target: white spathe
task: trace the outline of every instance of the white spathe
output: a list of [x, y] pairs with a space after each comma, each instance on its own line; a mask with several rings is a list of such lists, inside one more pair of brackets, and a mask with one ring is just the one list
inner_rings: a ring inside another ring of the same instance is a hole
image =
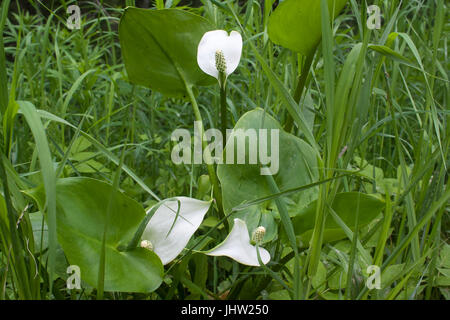
[[[216, 247], [210, 251], [206, 252], [207, 255], [214, 256], [227, 256], [242, 264], [252, 266], [260, 266], [257, 255], [256, 247], [251, 244], [246, 224], [243, 220], [236, 218], [232, 229], [230, 233], [224, 241]], [[259, 247], [259, 252], [262, 262], [266, 265], [271, 259], [269, 252], [266, 249]]]
[[225, 57], [226, 65], [226, 76], [232, 73], [238, 66], [241, 57], [243, 41], [240, 33], [236, 31], [231, 31], [230, 36], [225, 30], [213, 30], [205, 33], [202, 38], [198, 46], [197, 59], [198, 64], [202, 71], [218, 79], [219, 75], [216, 65], [216, 52], [221, 51]]
[[[150, 242], [153, 246], [153, 250], [160, 258], [163, 264], [166, 265], [178, 256], [185, 247], [192, 236], [199, 227], [211, 204], [211, 201], [202, 201], [187, 197], [177, 197], [172, 201], [168, 201], [164, 203], [158, 208], [149, 222], [143, 234], [142, 239]], [[175, 222], [178, 208], [178, 200], [180, 203], [180, 208], [178, 217]]]

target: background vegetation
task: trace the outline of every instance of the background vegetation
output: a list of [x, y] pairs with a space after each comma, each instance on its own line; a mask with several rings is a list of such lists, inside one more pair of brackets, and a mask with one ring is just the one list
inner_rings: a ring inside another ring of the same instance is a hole
[[[237, 72], [230, 77], [227, 103], [230, 129], [245, 112], [260, 107], [277, 119], [287, 131], [304, 138], [303, 132], [294, 125], [283, 97], [271, 78], [275, 75], [284, 89], [296, 98], [319, 146], [343, 152], [333, 165], [333, 178], [342, 173], [352, 173], [337, 184], [330, 185], [331, 189], [362, 192], [376, 196], [384, 201], [383, 213], [367, 226], [353, 233], [346, 239], [308, 248], [299, 248], [298, 255], [289, 242], [280, 238], [267, 245], [273, 259], [266, 269], [246, 267], [226, 258], [214, 258], [188, 251], [167, 268], [164, 282], [155, 292], [144, 294], [106, 292], [104, 298], [110, 299], [408, 299], [450, 299], [450, 267], [448, 181], [449, 152], [448, 9], [442, 0], [372, 1], [382, 7], [383, 28], [369, 32], [365, 25], [365, 5], [359, 1], [350, 0], [341, 14], [335, 20], [329, 36], [330, 51], [325, 53], [320, 44], [311, 62], [311, 71], [304, 74], [305, 90], [295, 97], [299, 72], [305, 63], [300, 55], [269, 41], [267, 26], [274, 1], [204, 1], [188, 7], [189, 2], [165, 1], [165, 6], [179, 6], [208, 18], [219, 30], [245, 30], [243, 57]], [[2, 179], [0, 258], [0, 299], [92, 299], [98, 297], [97, 290], [84, 284], [82, 290], [67, 290], [66, 284], [68, 264], [60, 247], [54, 247], [56, 262], [54, 274], [48, 267], [48, 231], [42, 215], [32, 200], [22, 192], [46, 183], [50, 173], [59, 177], [88, 176], [113, 184], [121, 157], [129, 171], [121, 173], [118, 185], [123, 192], [148, 207], [157, 202], [152, 193], [162, 199], [180, 195], [208, 199], [209, 193], [199, 188], [200, 177], [206, 173], [206, 166], [175, 166], [171, 160], [171, 132], [177, 128], [193, 128], [194, 117], [189, 100], [168, 97], [128, 82], [118, 39], [118, 24], [125, 5], [122, 1], [44, 1], [31, 1], [24, 1], [2, 1], [0, 27], [3, 43], [0, 47], [0, 104], [2, 116], [2, 149], [0, 174]], [[335, 144], [328, 126], [330, 97], [351, 49], [363, 42], [364, 58], [355, 61], [360, 72], [351, 76], [352, 88], [337, 110], [357, 110], [358, 126], [348, 125], [341, 144]], [[206, 128], [219, 128], [219, 94], [216, 86], [198, 88], [198, 101]], [[382, 289], [369, 291], [365, 285], [368, 254], [373, 263], [382, 266]], [[196, 234], [222, 240], [225, 235], [223, 228], [217, 227], [218, 213], [215, 208]], [[67, 30], [65, 6], [73, 3], [82, 5], [82, 30]], [[40, 111], [40, 118], [12, 106], [12, 101], [29, 101]], [[395, 51], [381, 53], [370, 48], [368, 44], [385, 45]], [[153, 1], [149, 6], [164, 7], [164, 1]], [[391, 32], [405, 34], [393, 39]], [[262, 68], [261, 57], [270, 70]], [[297, 265], [302, 266], [302, 272], [297, 275]], [[54, 115], [66, 121], [55, 121]]]

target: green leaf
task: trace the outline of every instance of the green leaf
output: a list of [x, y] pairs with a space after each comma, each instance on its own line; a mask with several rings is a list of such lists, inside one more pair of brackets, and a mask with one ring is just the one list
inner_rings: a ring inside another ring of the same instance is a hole
[[120, 22], [119, 35], [123, 57], [130, 82], [146, 86], [167, 95], [184, 95], [186, 91], [186, 85], [206, 85], [215, 83], [215, 79], [202, 72], [197, 63], [197, 47], [204, 33], [213, 29], [212, 25], [203, 17], [178, 9], [150, 10], [130, 7], [125, 10]]
[[5, 53], [4, 49], [4, 45], [3, 32], [6, 20], [8, 16], [8, 12], [10, 0], [6, 0], [2, 2], [0, 13], [0, 111], [2, 116], [6, 110], [9, 101], [7, 76], [6, 63]]
[[[55, 269], [56, 252], [57, 244], [57, 234], [56, 193], [56, 177], [50, 149], [47, 139], [46, 132], [38, 113], [33, 104], [27, 101], [17, 101], [18, 104], [23, 115], [26, 120], [34, 138], [36, 148], [40, 163], [43, 184], [46, 194], [42, 202], [41, 211], [47, 213], [48, 234], [49, 246], [49, 263], [50, 285], [51, 288]], [[46, 211], [43, 210], [45, 206]]]
[[324, 265], [320, 260], [319, 262], [317, 272], [313, 277], [312, 280], [312, 286], [320, 292], [326, 290], [326, 287], [327, 271]]
[[339, 268], [338, 271], [331, 275], [330, 279], [328, 280], [328, 284], [329, 288], [333, 290], [337, 290], [346, 288], [347, 284], [347, 272]]
[[[273, 177], [281, 191], [309, 184], [318, 180], [317, 164], [314, 150], [305, 142], [299, 138], [284, 131], [276, 120], [262, 110], [258, 108], [243, 115], [236, 124], [235, 131], [235, 164], [218, 164], [218, 177], [222, 186], [224, 212], [229, 213], [234, 208], [249, 201], [272, 195], [265, 177], [261, 172], [259, 164], [249, 164], [249, 141], [247, 137], [245, 144], [245, 149], [239, 146], [239, 137], [243, 139], [248, 129], [267, 129], [267, 142], [269, 153], [272, 147], [271, 142], [271, 129], [279, 129], [279, 170]], [[239, 218], [245, 221], [250, 232], [259, 226], [264, 226], [266, 230], [264, 242], [271, 241], [277, 233], [277, 225], [274, 220], [279, 217], [277, 207], [273, 199], [237, 211], [230, 216], [230, 222], [235, 218]], [[283, 197], [290, 216], [294, 216], [299, 210], [305, 207], [312, 201], [316, 199], [317, 186], [309, 189]], [[245, 150], [246, 164], [236, 164], [236, 150]], [[259, 137], [256, 137], [257, 145], [258, 163], [260, 163], [259, 154]], [[230, 136], [225, 151], [229, 150]], [[243, 130], [237, 132], [238, 128]]]
[[[145, 218], [145, 212], [140, 204], [114, 189], [111, 185], [90, 178], [78, 177], [58, 180], [56, 188], [57, 218], [57, 231], [58, 241], [63, 249], [70, 264], [79, 266], [81, 270], [81, 278], [92, 286], [96, 286], [97, 282], [104, 227], [107, 222], [106, 246], [105, 291], [149, 292], [158, 288], [162, 281], [163, 273], [163, 267], [158, 255], [146, 249], [140, 248], [124, 252], [118, 250], [119, 245], [125, 245], [131, 240], [140, 223]], [[45, 202], [45, 193], [43, 187], [27, 192], [38, 204], [42, 211]], [[106, 204], [112, 200], [110, 213]]]
[[445, 243], [440, 252], [440, 266], [444, 267], [445, 268], [450, 268], [450, 245]]
[[373, 50], [395, 61], [411, 66], [413, 66], [413, 62], [408, 59], [396, 51], [386, 46], [380, 45], [369, 45], [368, 47]]
[[[287, 0], [280, 3], [269, 19], [268, 28], [268, 33], [270, 38], [274, 43], [300, 53], [306, 56], [312, 53], [320, 42], [322, 36], [321, 29], [320, 0]], [[330, 13], [334, 13], [335, 18], [346, 4], [347, 0], [328, 0], [328, 6]]]
[[[357, 208], [359, 207], [359, 226], [360, 228], [368, 224], [379, 215], [384, 206], [384, 202], [373, 196], [356, 192], [350, 192], [346, 193], [341, 193], [337, 194], [331, 207], [348, 227], [353, 231], [355, 230], [355, 217]], [[315, 222], [316, 209], [317, 201], [314, 201], [306, 208], [300, 211], [297, 216], [293, 218], [293, 224], [297, 238], [301, 241], [301, 245], [306, 246], [311, 238]], [[330, 242], [342, 239], [346, 237], [344, 230], [342, 230], [331, 216], [328, 216], [324, 228], [324, 237], [323, 242]]]
[[35, 253], [40, 252], [48, 248], [48, 228], [47, 224], [44, 219], [42, 212], [38, 211], [37, 212], [29, 213], [29, 217], [32, 227], [35, 244]]
[[436, 286], [440, 286], [449, 287], [450, 285], [450, 270], [448, 269], [439, 269], [440, 273], [444, 274], [442, 275], [444, 276], [438, 276], [436, 279]]
[[402, 264], [398, 264], [392, 265], [388, 267], [382, 272], [381, 279], [382, 279], [381, 283], [382, 289], [390, 288], [391, 284], [396, 280], [398, 280], [399, 277], [405, 269], [405, 265], [403, 262]]
[[278, 290], [280, 291], [271, 292], [269, 295], [269, 299], [272, 300], [291, 300], [291, 298], [288, 291], [286, 290]]
[[6, 204], [4, 197], [0, 194], [0, 231], [1, 231], [0, 235], [0, 239], [3, 243], [7, 243], [7, 239], [9, 238], [9, 226], [7, 209]]

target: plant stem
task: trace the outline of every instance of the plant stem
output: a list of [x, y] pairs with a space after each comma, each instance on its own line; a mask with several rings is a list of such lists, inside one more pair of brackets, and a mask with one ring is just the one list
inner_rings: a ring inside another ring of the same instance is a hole
[[[301, 69], [301, 73], [294, 93], [293, 98], [295, 102], [299, 103], [308, 78], [309, 72], [310, 69], [312, 64], [315, 52], [315, 49], [311, 54], [306, 57], [306, 60], [304, 64]], [[286, 131], [289, 132], [291, 131], [294, 123], [292, 116], [288, 113], [285, 128]]]
[[[226, 217], [223, 211], [222, 201], [221, 190], [219, 186], [218, 179], [213, 165], [211, 159], [209, 152], [204, 152], [204, 155], [207, 168], [211, 183], [213, 187], [213, 191], [214, 195], [217, 205], [220, 217], [222, 218]], [[206, 140], [203, 139], [204, 127], [203, 122], [197, 102], [194, 95], [192, 91], [192, 87], [186, 84], [186, 89], [188, 94], [191, 101], [197, 125], [199, 124], [198, 130], [202, 144], [203, 150], [206, 150], [208, 146]], [[224, 223], [227, 232], [229, 228], [227, 220], [225, 218]]]
[[219, 84], [220, 90], [220, 101], [221, 107], [220, 111], [221, 115], [221, 131], [223, 139], [223, 145], [225, 145], [226, 141], [227, 118], [227, 112], [226, 91], [226, 84], [224, 83], [220, 85]]

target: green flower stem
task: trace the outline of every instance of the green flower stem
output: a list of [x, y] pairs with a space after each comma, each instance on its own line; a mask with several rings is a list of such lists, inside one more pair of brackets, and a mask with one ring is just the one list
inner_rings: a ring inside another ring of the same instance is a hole
[[[207, 164], [212, 163], [210, 153], [206, 152], [204, 154], [208, 172], [213, 189], [214, 196], [216, 201], [220, 217], [222, 218], [226, 217], [223, 211], [222, 201], [221, 190], [219, 186], [218, 179], [213, 164]], [[192, 91], [192, 87], [186, 84], [186, 89], [192, 104], [193, 109], [196, 121], [199, 124], [198, 131], [200, 134], [203, 150], [206, 150], [208, 146], [207, 141], [203, 139], [203, 135], [204, 129], [203, 122], [197, 102], [194, 95]], [[227, 232], [229, 228], [227, 220], [225, 218], [224, 223]]]
[[219, 82], [220, 92], [220, 99], [221, 107], [220, 111], [221, 115], [221, 131], [223, 139], [223, 143], [225, 146], [226, 140], [227, 119], [227, 112], [226, 91], [226, 80], [222, 82]]

